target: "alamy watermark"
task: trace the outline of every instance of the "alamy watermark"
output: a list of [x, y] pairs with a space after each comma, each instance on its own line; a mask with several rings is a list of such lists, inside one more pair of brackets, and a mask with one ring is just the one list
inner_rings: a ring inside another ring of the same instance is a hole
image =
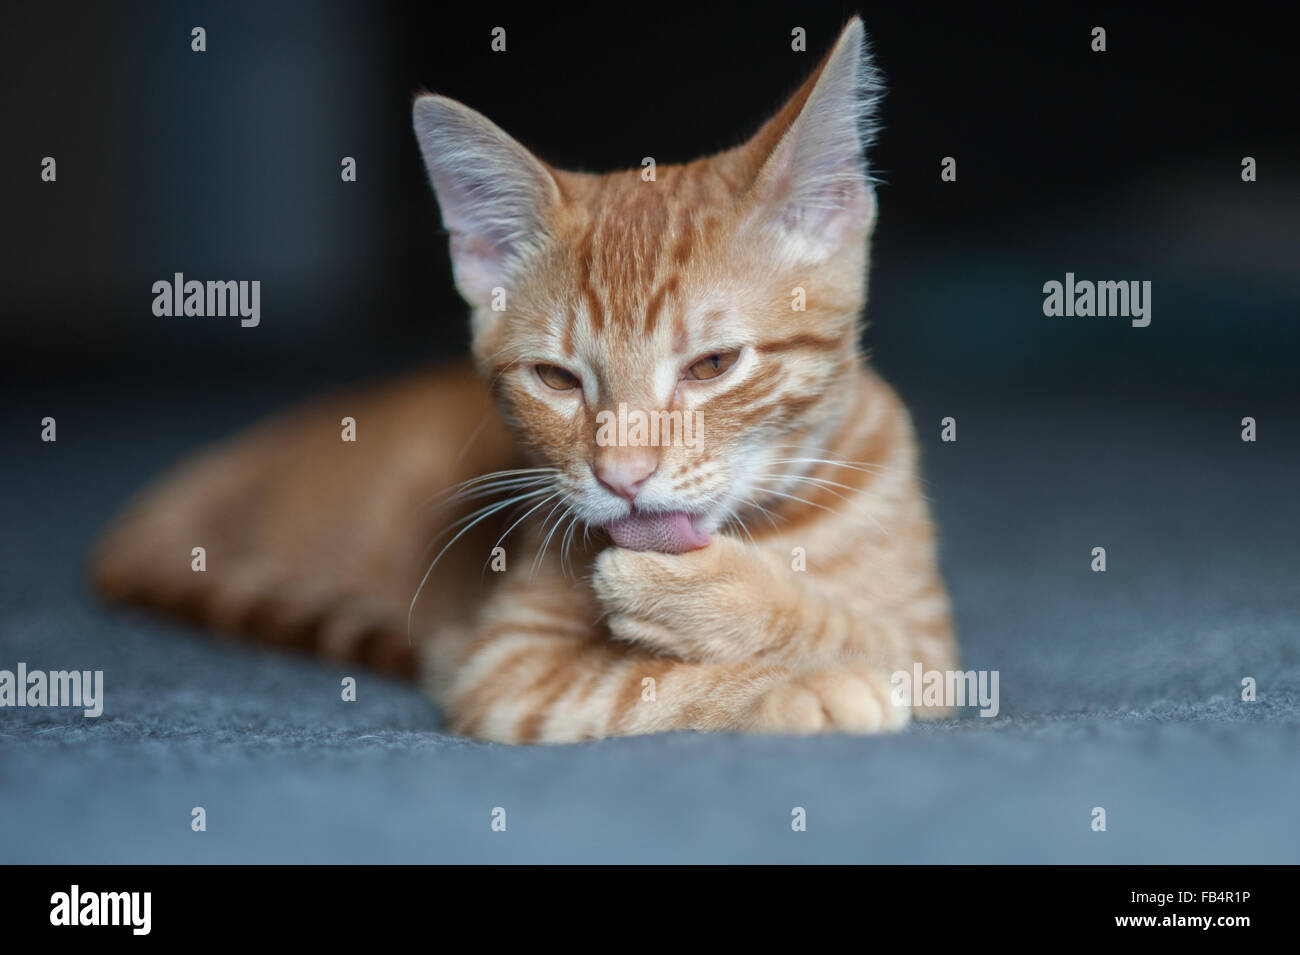
[[981, 717], [995, 718], [1000, 710], [999, 693], [999, 671], [924, 670], [921, 663], [916, 662], [912, 671], [898, 670], [891, 675], [891, 702], [898, 707], [956, 707], [979, 706]]
[[602, 410], [596, 414], [597, 431], [595, 438], [598, 446], [623, 446], [644, 447], [677, 446], [698, 450], [702, 438], [703, 422], [701, 412], [629, 410], [626, 403], [619, 403], [618, 411]]
[[152, 290], [155, 296], [152, 307], [154, 315], [161, 317], [182, 316], [211, 317], [240, 316], [242, 328], [256, 327], [260, 322], [260, 280], [212, 281], [185, 280], [183, 273], [175, 273], [172, 280], [160, 280], [153, 283]]
[[64, 707], [81, 708], [85, 717], [98, 718], [103, 712], [103, 670], [67, 671], [63, 670], [53, 671], [28, 670], [25, 662], [18, 662], [16, 671], [0, 670], [0, 707]]
[[114, 892], [82, 892], [78, 884], [73, 884], [68, 892], [56, 892], [51, 897], [50, 924], [56, 926], [130, 926], [133, 934], [139, 936], [151, 934], [151, 891]]
[[1049, 317], [1129, 317], [1133, 327], [1147, 327], [1151, 321], [1151, 281], [1104, 281], [1076, 280], [1073, 272], [1067, 272], [1064, 283], [1052, 280], [1045, 283], [1042, 290], [1044, 294], [1043, 313]]

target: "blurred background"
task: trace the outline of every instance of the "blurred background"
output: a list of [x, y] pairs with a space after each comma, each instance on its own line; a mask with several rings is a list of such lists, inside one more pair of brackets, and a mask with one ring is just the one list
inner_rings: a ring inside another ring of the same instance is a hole
[[[462, 351], [465, 309], [452, 288], [444, 239], [409, 126], [409, 101], [418, 89], [441, 91], [477, 108], [553, 164], [596, 171], [690, 158], [739, 143], [801, 82], [854, 8], [837, 2], [704, 7], [579, 5], [292, 2], [74, 4], [17, 0], [6, 4], [0, 65], [6, 120], [0, 350], [13, 359], [18, 403], [69, 397], [68, 384], [110, 391], [183, 381], [194, 389], [275, 378], [296, 392]], [[904, 3], [862, 7], [888, 88], [872, 164], [881, 184], [868, 334], [876, 363], [911, 397], [978, 390], [1148, 394], [1270, 400], [1286, 390], [1300, 349], [1300, 192], [1295, 71], [1280, 10], [1247, 7], [1213, 20], [1121, 6], [1001, 8]], [[230, 321], [155, 318], [151, 283], [179, 271], [199, 279], [261, 279], [263, 320], [254, 331]], [[1048, 319], [1042, 315], [1042, 284], [1072, 271], [1080, 278], [1151, 280], [1155, 317], [1145, 330], [1116, 319]], [[40, 182], [41, 157], [57, 158], [58, 182]], [[940, 182], [940, 159], [957, 158], [957, 182]], [[790, 50], [792, 27], [807, 28], [808, 53]], [[1258, 182], [1241, 182], [1241, 157], [1257, 159]], [[490, 51], [493, 27], [507, 28], [507, 53]], [[1092, 27], [1106, 27], [1108, 51], [1091, 52]], [[340, 181], [342, 157], [356, 157], [357, 182]], [[206, 29], [207, 52], [190, 51], [190, 29]]]

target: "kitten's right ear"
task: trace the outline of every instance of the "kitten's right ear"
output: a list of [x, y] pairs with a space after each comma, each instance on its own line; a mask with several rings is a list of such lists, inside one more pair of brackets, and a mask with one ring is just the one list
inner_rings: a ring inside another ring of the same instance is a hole
[[415, 99], [412, 123], [449, 237], [455, 282], [463, 297], [475, 308], [490, 304], [494, 288], [508, 288], [515, 273], [545, 239], [549, 212], [559, 200], [559, 189], [549, 170], [525, 148], [481, 114], [453, 100], [428, 93]]

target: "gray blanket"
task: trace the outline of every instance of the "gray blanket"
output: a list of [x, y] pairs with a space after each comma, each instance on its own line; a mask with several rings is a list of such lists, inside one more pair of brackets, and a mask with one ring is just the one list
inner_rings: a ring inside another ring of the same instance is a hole
[[[261, 409], [223, 396], [75, 404], [62, 414], [57, 445], [34, 441], [31, 408], [6, 421], [6, 446], [20, 449], [6, 466], [0, 592], [0, 668], [103, 669], [106, 703], [97, 720], [68, 709], [0, 709], [0, 862], [1131, 862], [1135, 863], [1300, 862], [1300, 673], [1296, 569], [1298, 442], [1239, 442], [1232, 414], [1217, 406], [1080, 404], [909, 395], [922, 425], [928, 487], [943, 533], [943, 561], [954, 597], [966, 667], [1000, 673], [1000, 714], [989, 720], [974, 713], [883, 737], [770, 738], [677, 734], [557, 747], [513, 748], [467, 741], [443, 733], [436, 709], [413, 689], [353, 670], [228, 642], [144, 614], [103, 609], [84, 590], [79, 562], [96, 529], [129, 490], [197, 439], [219, 434]], [[959, 406], [959, 442], [939, 443], [937, 421]], [[359, 700], [340, 702], [340, 679], [359, 676]], [[1090, 570], [1092, 547], [1107, 548], [1107, 572]], [[194, 807], [205, 809], [206, 831], [190, 828]], [[806, 810], [806, 832], [791, 828], [797, 806]], [[1245, 677], [1256, 683], [1257, 700], [1241, 700]], [[497, 808], [505, 809], [505, 832], [491, 828]], [[1105, 809], [1106, 831], [1092, 828], [1097, 807]]]

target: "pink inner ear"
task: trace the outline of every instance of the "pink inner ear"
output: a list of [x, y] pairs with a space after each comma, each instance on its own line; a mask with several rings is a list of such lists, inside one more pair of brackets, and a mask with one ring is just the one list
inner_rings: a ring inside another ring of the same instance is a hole
[[850, 179], [827, 186], [824, 198], [820, 197], [816, 205], [809, 205], [805, 227], [816, 231], [828, 244], [839, 245], [849, 241], [870, 223], [874, 207], [870, 190], [864, 182]]
[[443, 221], [451, 236], [453, 254], [466, 254], [486, 258], [502, 259], [503, 255], [499, 248], [509, 237], [510, 221], [508, 216], [515, 214], [514, 210], [498, 207], [488, 184], [481, 180], [481, 170], [444, 168], [435, 169], [431, 176], [442, 214]]
[[483, 237], [475, 234], [458, 231], [451, 231], [449, 246], [456, 283], [469, 301], [476, 303], [490, 299], [494, 288], [502, 286], [504, 280], [504, 266], [502, 253]]
[[767, 206], [776, 210], [776, 220], [787, 233], [803, 236], [820, 246], [830, 249], [856, 240], [873, 225], [875, 209], [874, 195], [867, 180], [864, 165], [856, 156], [841, 154], [839, 166], [824, 161], [809, 169], [792, 168]]

